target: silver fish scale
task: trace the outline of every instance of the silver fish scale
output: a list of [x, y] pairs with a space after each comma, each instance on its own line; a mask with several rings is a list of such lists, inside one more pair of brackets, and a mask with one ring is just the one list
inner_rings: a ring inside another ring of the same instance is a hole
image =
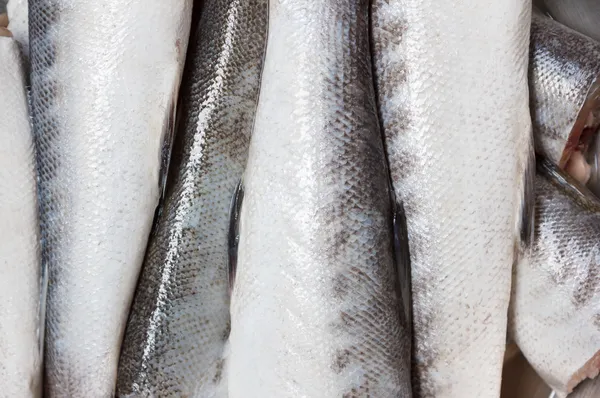
[[230, 329], [227, 269], [228, 263], [227, 239], [230, 203], [246, 162], [249, 142], [257, 103], [267, 30], [267, 0], [208, 0], [204, 4], [195, 43], [191, 45], [182, 85], [180, 127], [177, 133], [165, 198], [148, 250], [127, 327], [119, 369], [118, 396], [209, 397], [217, 395], [223, 371], [223, 351]]
[[536, 151], [546, 156], [558, 164], [567, 141], [590, 89], [595, 80], [600, 76], [600, 44], [535, 11], [532, 20], [529, 74], [532, 118], [534, 128]]
[[391, 204], [382, 141], [375, 108], [368, 39], [368, 0], [295, 1], [271, 0], [268, 46], [256, 124], [244, 179], [245, 191], [240, 220], [240, 241], [237, 273], [232, 299], [231, 357], [228, 363], [230, 397], [409, 397], [408, 361], [402, 346], [409, 335], [400, 321], [401, 307], [398, 296], [392, 246]]

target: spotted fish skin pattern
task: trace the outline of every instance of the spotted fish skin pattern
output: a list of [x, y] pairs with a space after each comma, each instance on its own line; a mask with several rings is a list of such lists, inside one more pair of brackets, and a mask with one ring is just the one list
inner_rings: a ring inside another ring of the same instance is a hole
[[402, 322], [393, 251], [392, 208], [382, 139], [376, 114], [368, 36], [368, 2], [364, 0], [271, 0], [269, 8], [269, 34], [255, 129], [250, 146], [248, 163], [244, 176], [244, 197], [240, 213], [238, 263], [231, 304], [230, 357], [227, 365], [229, 397], [410, 397], [409, 367], [402, 346], [409, 336]]
[[583, 195], [573, 188], [578, 184], [563, 173], [559, 175], [563, 182], [559, 184], [545, 174], [539, 175], [536, 181], [536, 221], [535, 238], [531, 254], [518, 264], [515, 270], [510, 316], [509, 332], [537, 373], [563, 398], [583, 379], [596, 376], [600, 366], [600, 203], [588, 192]]
[[180, 126], [178, 130], [164, 203], [151, 239], [127, 328], [119, 367], [118, 396], [203, 397], [226, 396], [226, 384], [222, 383], [224, 368], [224, 348], [230, 330], [228, 279], [228, 236], [230, 203], [245, 166], [258, 98], [267, 31], [268, 0], [206, 0], [194, 40], [191, 44], [182, 85]]
[[172, 0], [150, 3], [143, 0], [101, 0], [90, 2], [63, 0], [30, 0], [29, 5], [32, 116], [38, 170], [43, 264], [48, 267], [44, 391], [48, 397], [113, 397], [115, 388], [119, 353], [128, 313], [160, 194], [161, 170], [166, 162], [174, 109], [189, 35], [192, 0]]
[[414, 396], [444, 398], [499, 397], [513, 261], [526, 252], [532, 231], [534, 158], [528, 102], [527, 71], [531, 3], [527, 1], [488, 3], [473, 1], [372, 0], [373, 50], [378, 101], [395, 196], [405, 207], [411, 265], [413, 341], [412, 375]]
[[41, 393], [42, 348], [41, 343], [43, 306], [40, 299], [43, 289], [40, 255], [38, 210], [33, 139], [31, 132], [25, 84], [25, 73], [17, 42], [12, 38], [0, 37], [0, 138], [2, 142], [0, 146], [0, 337], [0, 397], [39, 397]]
[[[563, 167], [566, 159], [561, 161], [569, 139], [574, 134], [580, 134], [584, 127], [589, 113], [595, 109], [600, 119], [600, 43], [582, 35], [538, 12], [534, 12], [532, 17], [529, 73], [530, 91], [530, 105], [534, 130], [536, 151]], [[572, 143], [577, 144], [578, 138]], [[598, 97], [594, 102], [593, 96]]]

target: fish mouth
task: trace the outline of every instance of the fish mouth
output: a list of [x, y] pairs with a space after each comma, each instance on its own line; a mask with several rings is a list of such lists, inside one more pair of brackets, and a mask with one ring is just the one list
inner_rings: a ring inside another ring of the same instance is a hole
[[560, 159], [558, 166], [580, 182], [586, 185], [595, 195], [600, 197], [600, 136], [600, 85], [600, 74], [591, 86], [585, 101], [576, 119]]

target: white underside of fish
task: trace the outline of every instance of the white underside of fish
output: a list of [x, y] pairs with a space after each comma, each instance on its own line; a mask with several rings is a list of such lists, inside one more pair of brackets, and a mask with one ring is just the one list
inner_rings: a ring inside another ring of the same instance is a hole
[[24, 75], [21, 58], [17, 44], [12, 38], [0, 37], [0, 139], [2, 143], [0, 149], [0, 339], [0, 397], [38, 397], [41, 392], [41, 356], [40, 335], [43, 331], [39, 322], [41, 277], [39, 242], [39, 229], [33, 142], [29, 120]]

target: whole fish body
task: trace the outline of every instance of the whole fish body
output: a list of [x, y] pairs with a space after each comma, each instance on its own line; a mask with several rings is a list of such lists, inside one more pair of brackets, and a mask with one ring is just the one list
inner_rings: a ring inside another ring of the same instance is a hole
[[390, 169], [396, 198], [403, 203], [406, 214], [411, 263], [413, 326], [413, 393], [418, 397], [499, 397], [513, 262], [526, 249], [532, 229], [533, 181], [534, 172], [527, 84], [527, 60], [531, 4], [526, 1], [497, 2], [459, 1], [374, 0], [372, 14], [376, 86]]
[[42, 262], [48, 266], [49, 278], [47, 302], [45, 364], [45, 391], [48, 396], [89, 397], [112, 397], [114, 393], [119, 351], [127, 317], [160, 193], [161, 172], [168, 159], [169, 137], [189, 32], [192, 0], [175, 0], [149, 3], [143, 0], [78, 2], [67, 0], [34, 0], [29, 2], [32, 115], [37, 154], [42, 242]]
[[245, 165], [258, 97], [267, 30], [268, 0], [206, 0], [202, 12], [195, 43], [191, 44], [182, 85], [180, 124], [176, 137], [170, 176], [161, 213], [151, 239], [127, 326], [120, 363], [117, 392], [119, 396], [201, 397], [228, 396], [219, 390], [227, 384], [222, 383], [224, 346], [230, 330], [228, 278], [228, 237], [230, 204]]
[[546, 12], [559, 22], [600, 42], [600, 3], [596, 0], [540, 0], [539, 2], [544, 8]]
[[557, 164], [564, 169], [575, 152], [585, 150], [584, 146], [590, 146], [592, 135], [588, 133], [597, 129], [600, 124], [600, 43], [578, 33], [538, 12], [534, 12], [532, 18], [529, 75], [531, 98], [530, 104], [534, 128], [536, 151]]
[[0, 231], [0, 379], [1, 397], [38, 397], [41, 392], [42, 349], [40, 336], [43, 332], [40, 318], [43, 307], [40, 299], [42, 291], [39, 242], [38, 206], [36, 188], [34, 148], [29, 119], [23, 67], [18, 45], [12, 38], [0, 37], [0, 135], [2, 142], [0, 146]]
[[600, 366], [600, 204], [586, 188], [576, 188], [576, 182], [550, 162], [545, 161], [546, 172], [536, 179], [536, 231], [531, 253], [516, 266], [510, 314], [510, 334], [539, 375], [562, 397], [568, 393], [583, 379], [596, 376]]
[[271, 0], [269, 6], [269, 32], [256, 122], [243, 181], [244, 190], [239, 219], [239, 246], [236, 275], [231, 300], [231, 330], [227, 370], [230, 397], [410, 397], [409, 359], [406, 347], [410, 341], [399, 296], [393, 250], [392, 205], [382, 140], [378, 126], [371, 73], [368, 25], [368, 0], [293, 1]]

